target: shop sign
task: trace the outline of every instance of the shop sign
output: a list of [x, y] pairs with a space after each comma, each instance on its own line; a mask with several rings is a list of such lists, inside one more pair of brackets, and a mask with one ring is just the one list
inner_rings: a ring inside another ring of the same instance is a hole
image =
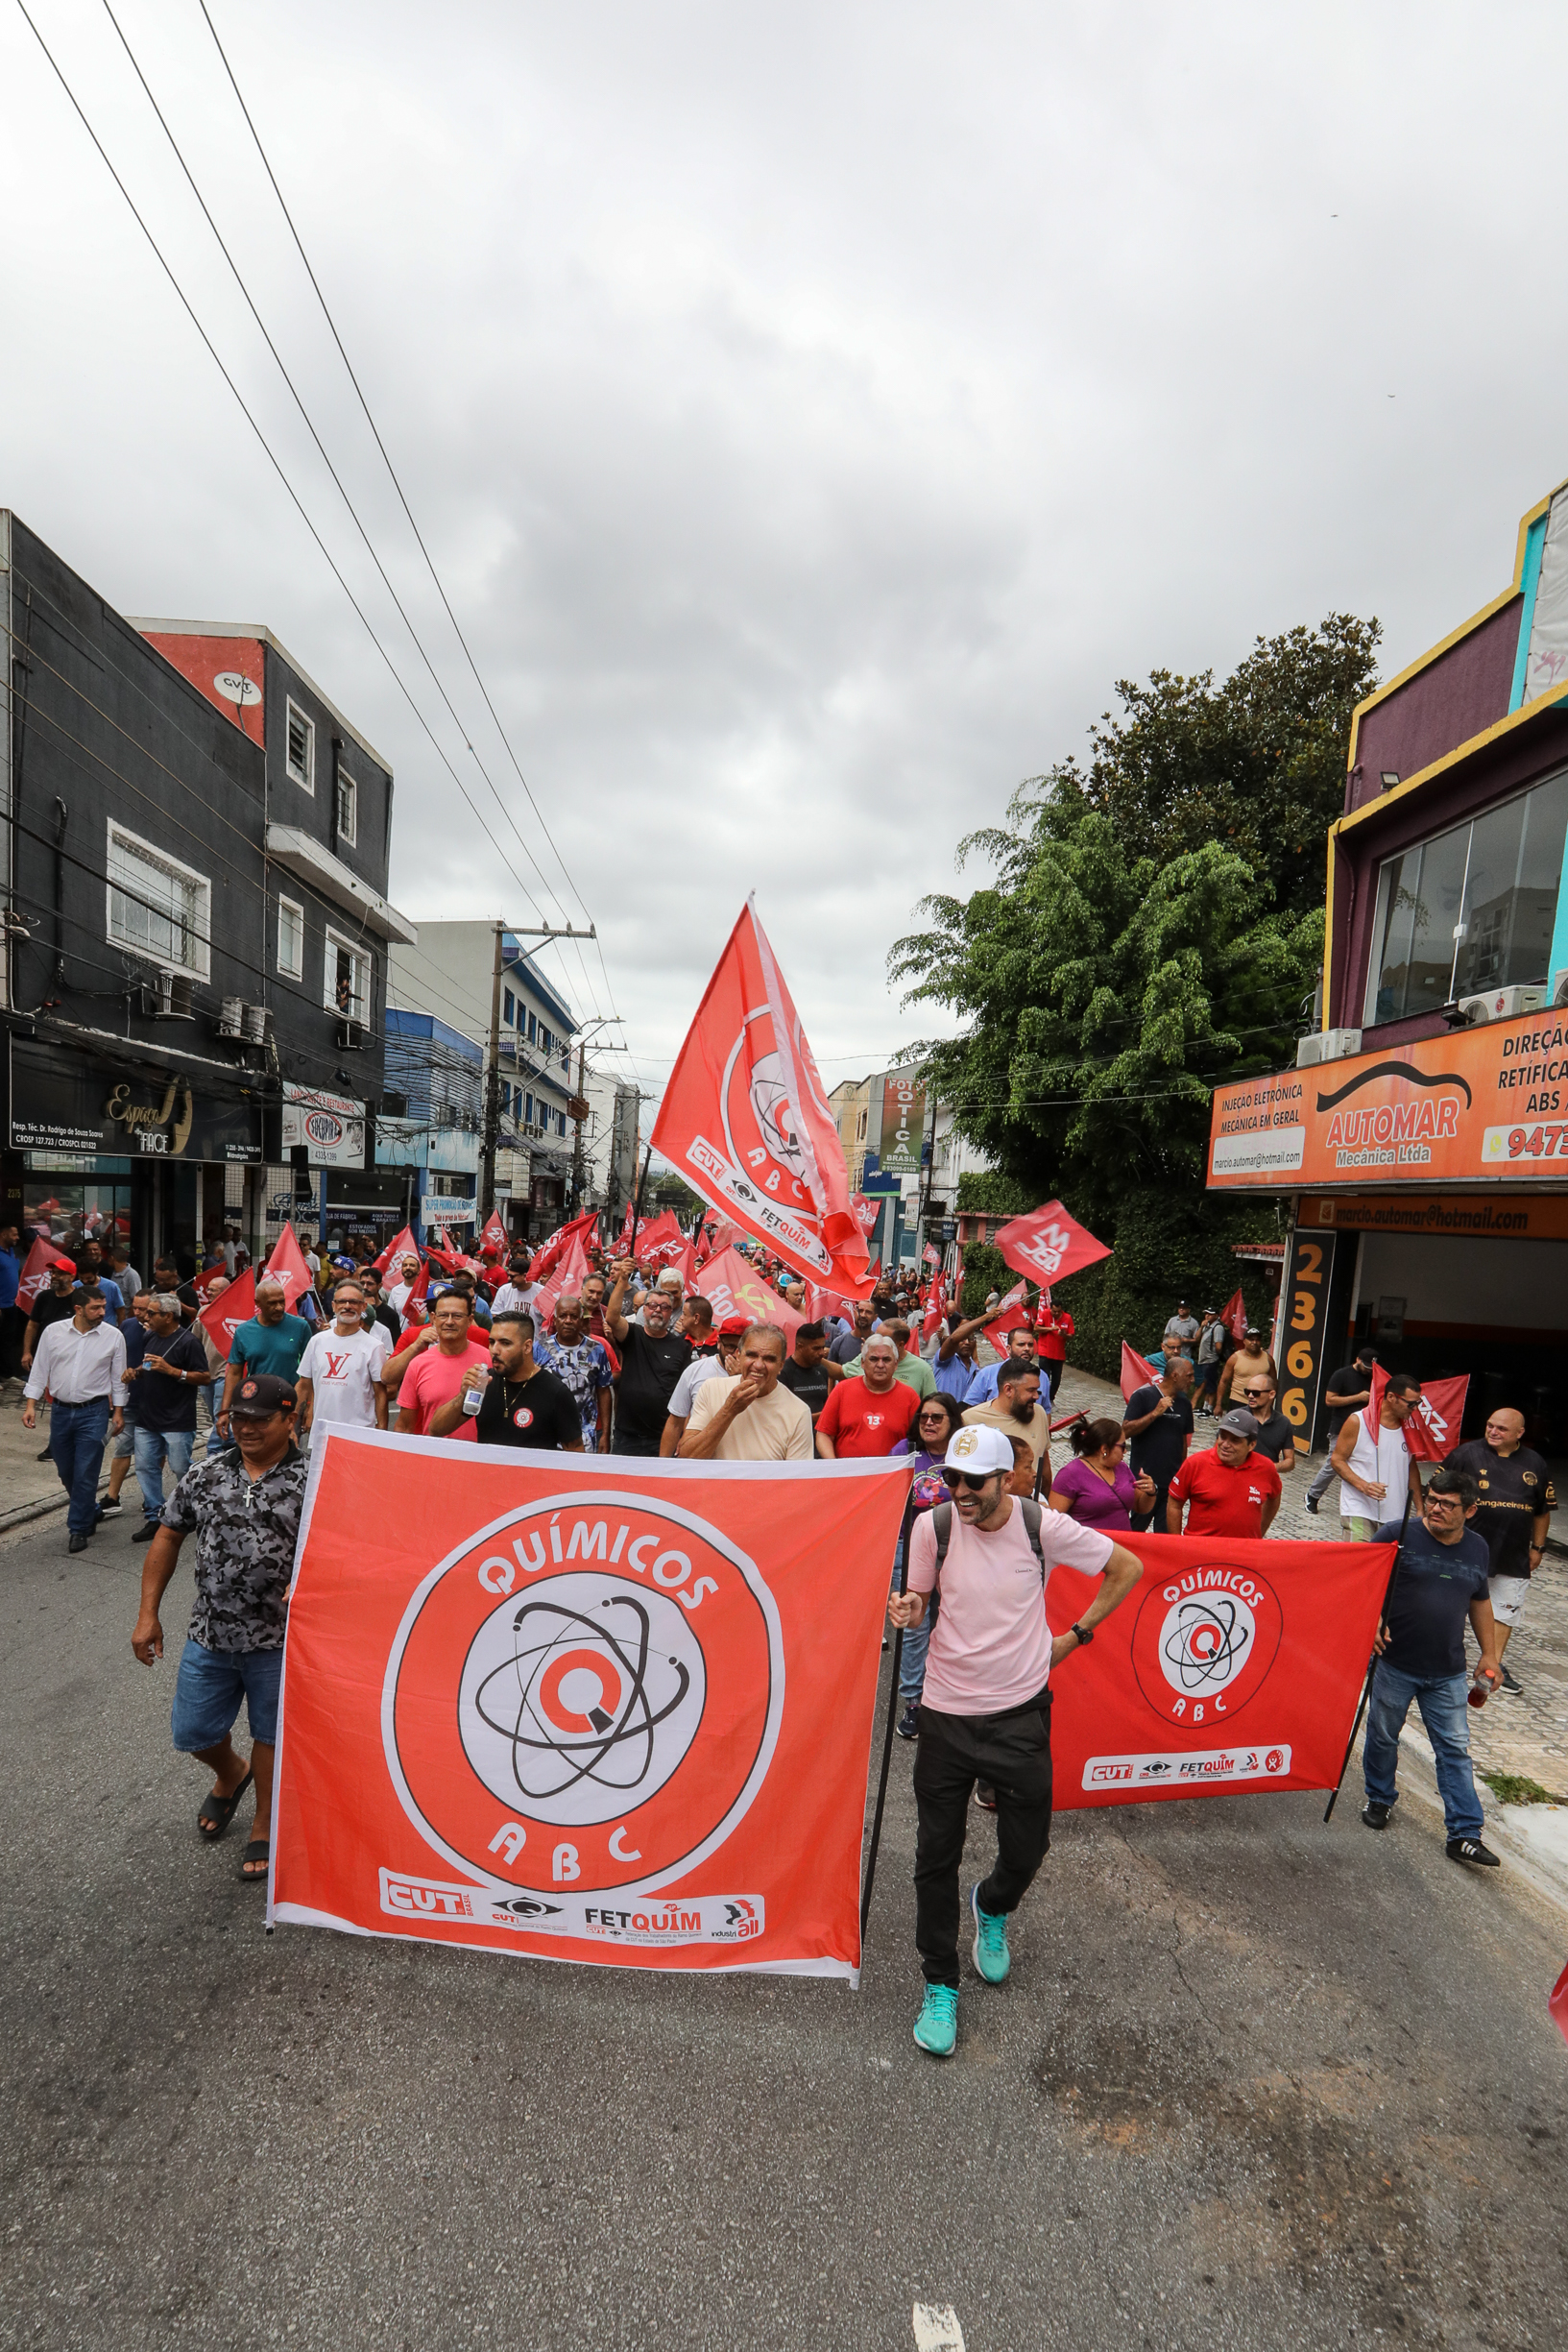
[[1211, 1189], [1278, 1190], [1329, 1185], [1388, 1185], [1498, 1181], [1568, 1182], [1568, 1013], [1554, 1012], [1403, 1044], [1378, 1053], [1218, 1087], [1213, 1098], [1208, 1183]]
[[926, 1107], [925, 1085], [912, 1078], [888, 1076], [883, 1082], [883, 1100], [879, 1160], [883, 1176], [918, 1175], [922, 1166], [921, 1155]]
[[17, 1040], [12, 1045], [11, 1146], [36, 1153], [121, 1155], [134, 1162], [158, 1159], [253, 1164], [262, 1159], [260, 1104], [223, 1100], [211, 1094], [198, 1079], [128, 1060], [118, 1068], [83, 1060], [68, 1063], [34, 1042]]
[[1469, 1239], [1531, 1239], [1568, 1240], [1568, 1198], [1538, 1194], [1367, 1194], [1307, 1196], [1298, 1202], [1297, 1224], [1302, 1228], [1400, 1232]]
[[312, 1166], [363, 1168], [365, 1156], [365, 1106], [363, 1102], [284, 1082], [282, 1090], [280, 1143], [284, 1154], [303, 1145]]
[[1316, 1421], [1325, 1372], [1325, 1356], [1329, 1346], [1328, 1307], [1337, 1243], [1334, 1234], [1318, 1236], [1298, 1229], [1291, 1233], [1281, 1293], [1281, 1321], [1278, 1336], [1282, 1376], [1278, 1406], [1292, 1429], [1310, 1444]]
[[422, 1195], [420, 1202], [420, 1220], [426, 1226], [443, 1224], [470, 1224], [477, 1223], [477, 1198], [442, 1195]]

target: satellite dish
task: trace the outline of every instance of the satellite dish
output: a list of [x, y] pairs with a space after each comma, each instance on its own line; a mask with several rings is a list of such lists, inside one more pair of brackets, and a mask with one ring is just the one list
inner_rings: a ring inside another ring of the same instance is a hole
[[262, 699], [261, 689], [250, 678], [239, 671], [226, 670], [215, 674], [212, 683], [217, 694], [242, 707], [260, 703]]

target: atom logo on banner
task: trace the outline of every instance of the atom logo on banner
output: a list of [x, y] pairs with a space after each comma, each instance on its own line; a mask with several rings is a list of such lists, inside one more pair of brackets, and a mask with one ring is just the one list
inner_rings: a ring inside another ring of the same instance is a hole
[[782, 1717], [784, 1680], [778, 1607], [751, 1559], [713, 1526], [671, 1501], [621, 1488], [536, 1504], [494, 1524], [435, 1567], [413, 1594], [387, 1665], [382, 1703], [383, 1745], [391, 1777], [408, 1817], [437, 1852], [508, 1893], [644, 1892], [681, 1876], [723, 1845], [746, 1813], [767, 1772]]
[[582, 1573], [558, 1578], [517, 1609], [495, 1610], [475, 1635], [459, 1690], [459, 1723], [465, 1750], [478, 1777], [506, 1805], [520, 1799], [535, 1817], [570, 1827], [622, 1818], [629, 1801], [639, 1805], [657, 1794], [684, 1760], [702, 1717], [706, 1682], [703, 1649], [679, 1607], [663, 1594], [629, 1592], [617, 1578]]
[[1215, 1566], [1187, 1571], [1149, 1590], [1140, 1607], [1132, 1637], [1133, 1664], [1141, 1691], [1154, 1711], [1168, 1721], [1194, 1723], [1232, 1719], [1258, 1694], [1273, 1663], [1283, 1630], [1283, 1612], [1273, 1588], [1254, 1570]]

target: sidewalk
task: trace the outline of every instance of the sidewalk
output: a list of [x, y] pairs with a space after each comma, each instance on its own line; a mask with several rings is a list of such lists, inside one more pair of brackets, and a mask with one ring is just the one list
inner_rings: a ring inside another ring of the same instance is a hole
[[[36, 1429], [29, 1431], [22, 1425], [20, 1383], [0, 1387], [0, 1532], [59, 1513], [62, 1542], [67, 1497], [51, 1459], [36, 1459], [49, 1438], [49, 1408], [40, 1404]], [[140, 1492], [133, 1471], [122, 1488], [123, 1520], [115, 1523], [133, 1527], [140, 1525], [142, 1515]], [[198, 1459], [205, 1457], [208, 1423], [205, 1403], [198, 1408]], [[113, 1438], [107, 1446], [99, 1483], [100, 1498], [107, 1490]], [[164, 1492], [172, 1491], [173, 1479], [165, 1467]]]
[[[1553, 1546], [1541, 1570], [1533, 1576], [1525, 1622], [1511, 1637], [1508, 1653], [1508, 1666], [1523, 1686], [1523, 1697], [1495, 1696], [1471, 1717], [1472, 1753], [1478, 1774], [1484, 1779], [1527, 1779], [1564, 1802], [1563, 1809], [1509, 1804], [1505, 1814], [1510, 1826], [1533, 1846], [1542, 1841], [1562, 1849], [1568, 1869], [1568, 1555]], [[1321, 1454], [1312, 1467], [1301, 1464], [1283, 1480], [1284, 1499], [1269, 1535], [1302, 1541], [1339, 1539], [1338, 1493], [1331, 1487], [1316, 1517], [1304, 1511], [1303, 1497]], [[1120, 1419], [1123, 1409], [1119, 1390], [1112, 1384], [1069, 1368], [1051, 1418], [1078, 1409]], [[1194, 1444], [1200, 1449], [1212, 1443], [1213, 1422], [1199, 1420]], [[1052, 1443], [1052, 1461], [1064, 1464], [1071, 1454], [1064, 1435]], [[1498, 1803], [1495, 1788], [1485, 1800], [1489, 1816]], [[1473, 1666], [1478, 1652], [1467, 1637], [1467, 1653]]]

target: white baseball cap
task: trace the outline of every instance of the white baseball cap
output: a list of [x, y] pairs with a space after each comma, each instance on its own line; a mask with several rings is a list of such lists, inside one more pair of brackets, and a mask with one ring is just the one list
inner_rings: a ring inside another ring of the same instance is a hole
[[972, 1475], [1010, 1474], [1015, 1467], [1011, 1440], [1000, 1429], [984, 1424], [966, 1424], [950, 1440], [943, 1467], [967, 1472]]

